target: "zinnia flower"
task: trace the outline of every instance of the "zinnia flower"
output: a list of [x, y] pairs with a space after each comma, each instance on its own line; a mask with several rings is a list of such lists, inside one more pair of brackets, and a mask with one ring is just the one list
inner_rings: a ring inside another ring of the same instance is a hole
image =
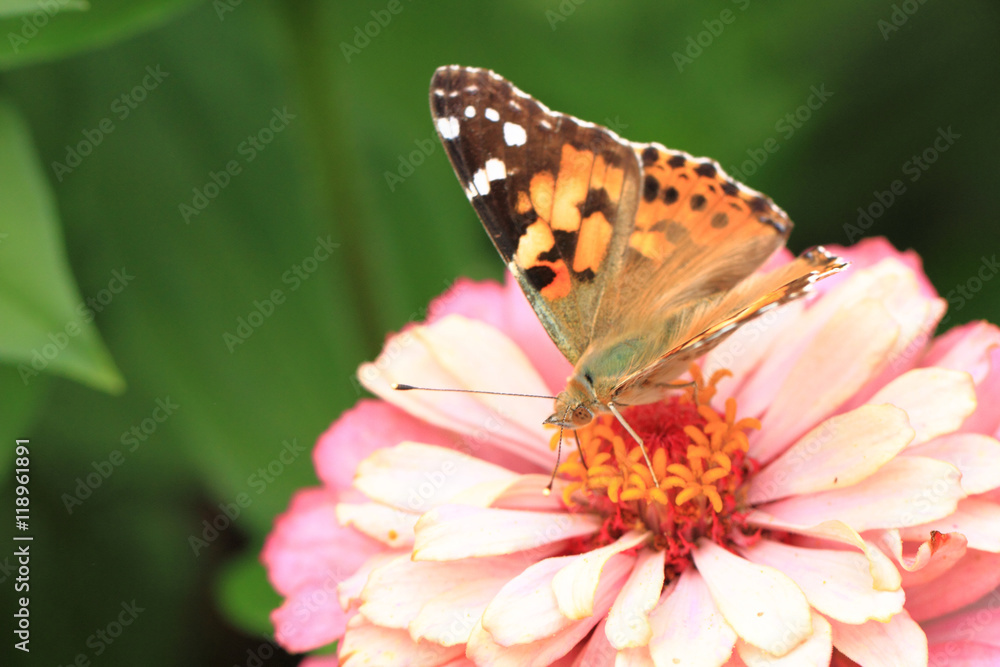
[[[532, 398], [393, 390], [393, 383], [551, 395], [560, 390], [571, 368], [547, 337], [515, 284], [460, 282], [432, 305], [428, 321], [389, 338], [378, 360], [359, 369], [360, 380], [379, 400], [363, 400], [323, 434], [313, 455], [323, 486], [298, 493], [268, 539], [262, 558], [285, 603], [272, 614], [277, 640], [291, 651], [309, 651], [337, 641], [342, 665], [656, 665], [829, 665], [927, 665], [929, 629], [938, 650], [985, 659], [948, 664], [1000, 664], [997, 620], [968, 640], [953, 620], [933, 621], [987, 597], [1000, 583], [1000, 355], [1000, 330], [984, 322], [965, 325], [931, 340], [945, 308], [912, 253], [900, 253], [880, 239], [834, 252], [853, 261], [853, 269], [820, 284], [813, 299], [792, 304], [750, 323], [691, 368], [697, 388], [677, 392], [660, 403], [625, 409], [625, 416], [645, 441], [660, 485], [655, 486], [638, 447], [613, 419], [601, 416], [585, 429], [566, 433], [553, 494], [542, 494], [555, 463], [557, 432], [541, 427], [552, 403]], [[330, 655], [313, 664], [338, 664]]]

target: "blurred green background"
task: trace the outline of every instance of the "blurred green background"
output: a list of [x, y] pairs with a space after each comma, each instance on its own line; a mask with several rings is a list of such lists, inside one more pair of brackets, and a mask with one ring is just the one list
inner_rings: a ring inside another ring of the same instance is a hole
[[[996, 273], [1000, 92], [1000, 6], [990, 0], [814, 3], [717, 2], [629, 4], [597, 0], [485, 3], [419, 0], [356, 2], [214, 0], [0, 0], [0, 433], [4, 526], [0, 570], [5, 664], [69, 665], [81, 655], [93, 664], [203, 665], [294, 664], [297, 658], [271, 653], [267, 612], [278, 603], [257, 560], [263, 538], [296, 489], [317, 483], [308, 453], [317, 435], [360, 396], [352, 371], [458, 276], [500, 277], [502, 268], [437, 143], [427, 109], [427, 85], [435, 66], [452, 63], [492, 67], [554, 108], [613, 127], [626, 136], [714, 157], [780, 203], [797, 223], [792, 249], [880, 234], [923, 255], [929, 276], [953, 304], [946, 327], [981, 317], [1000, 321], [1000, 282], [968, 281]], [[31, 438], [31, 656], [12, 651], [14, 438]], [[109, 643], [98, 635], [132, 602], [143, 611]], [[242, 502], [239, 516], [207, 540], [205, 526]]]

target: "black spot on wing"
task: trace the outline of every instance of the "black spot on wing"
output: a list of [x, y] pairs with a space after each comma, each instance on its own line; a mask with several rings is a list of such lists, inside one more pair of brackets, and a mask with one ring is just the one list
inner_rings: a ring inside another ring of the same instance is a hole
[[645, 201], [650, 202], [656, 199], [659, 192], [659, 182], [653, 175], [647, 175], [644, 180], [643, 191], [643, 197]]
[[646, 147], [641, 154], [643, 166], [647, 167], [655, 163], [659, 158], [659, 153], [658, 149], [652, 146]]
[[708, 177], [710, 178], [715, 176], [717, 172], [716, 168], [711, 162], [707, 162], [699, 165], [695, 170], [695, 171], [699, 176]]
[[553, 282], [556, 276], [555, 271], [547, 266], [539, 265], [527, 269], [524, 273], [529, 283], [537, 290], [541, 290]]
[[671, 186], [665, 189], [663, 193], [663, 199], [666, 204], [672, 204], [676, 202], [679, 196], [677, 189]]
[[705, 208], [706, 204], [706, 199], [703, 195], [695, 194], [690, 199], [690, 205], [691, 209], [695, 211], [699, 211]]
[[603, 187], [599, 189], [590, 189], [584, 202], [578, 206], [582, 219], [585, 219], [596, 212], [600, 212], [604, 214], [605, 218], [609, 221], [613, 219], [615, 212], [615, 206], [611, 201], [607, 192]]

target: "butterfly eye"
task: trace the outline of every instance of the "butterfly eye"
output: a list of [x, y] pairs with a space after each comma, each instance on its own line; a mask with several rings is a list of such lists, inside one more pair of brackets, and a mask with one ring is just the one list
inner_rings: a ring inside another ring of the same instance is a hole
[[589, 424], [593, 419], [593, 414], [588, 408], [581, 404], [572, 411], [572, 421], [575, 427], [580, 427]]

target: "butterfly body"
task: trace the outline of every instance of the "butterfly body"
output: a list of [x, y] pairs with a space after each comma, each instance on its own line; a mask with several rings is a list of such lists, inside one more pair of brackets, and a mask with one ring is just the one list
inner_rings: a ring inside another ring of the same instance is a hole
[[590, 422], [596, 413], [611, 412], [621, 419], [618, 408], [659, 401], [693, 360], [711, 350], [741, 325], [782, 304], [805, 294], [813, 282], [844, 268], [847, 263], [817, 247], [770, 273], [754, 273], [785, 242], [793, 223], [768, 197], [729, 178], [716, 162], [654, 144], [632, 143], [605, 128], [553, 111], [490, 70], [453, 66], [439, 68], [432, 79], [430, 101], [436, 128], [461, 184], [495, 245], [519, 283], [547, 332], [574, 368], [548, 422], [575, 429]]

